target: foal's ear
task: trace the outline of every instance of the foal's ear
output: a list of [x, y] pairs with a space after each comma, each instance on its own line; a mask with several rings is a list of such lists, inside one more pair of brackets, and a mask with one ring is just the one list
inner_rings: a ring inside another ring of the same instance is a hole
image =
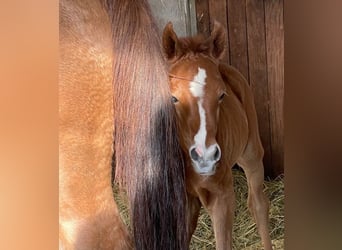
[[168, 22], [164, 29], [163, 34], [162, 41], [163, 45], [163, 49], [167, 59], [170, 60], [176, 57], [177, 53], [178, 42], [179, 42], [178, 38], [174, 30], [173, 31], [173, 26], [171, 22]]
[[214, 22], [213, 28], [209, 38], [211, 41], [211, 53], [213, 56], [214, 57], [218, 59], [222, 59], [226, 51], [227, 47], [227, 36], [226, 32], [224, 28], [219, 22], [215, 21]]

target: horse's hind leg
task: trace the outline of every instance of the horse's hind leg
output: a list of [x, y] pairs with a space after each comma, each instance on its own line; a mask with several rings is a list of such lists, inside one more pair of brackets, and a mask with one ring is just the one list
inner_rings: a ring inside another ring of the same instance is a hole
[[[72, 92], [70, 88], [60, 86], [60, 108], [66, 112], [60, 112], [59, 137], [60, 166], [59, 173], [59, 211], [60, 233], [60, 249], [72, 250], [108, 249], [124, 250], [131, 249], [130, 237], [121, 219], [117, 206], [114, 201], [111, 183], [111, 169], [113, 133], [111, 103], [104, 100], [111, 100], [111, 92], [103, 88], [104, 93], [98, 93], [95, 98], [99, 102], [92, 102], [92, 106], [85, 101], [77, 104], [76, 100], [84, 100], [88, 98], [87, 92], [83, 95]], [[69, 115], [67, 111], [76, 110], [79, 116]], [[87, 87], [92, 90], [95, 92], [92, 86]], [[74, 97], [67, 100], [67, 96]]]
[[245, 173], [247, 178], [248, 188], [248, 206], [251, 213], [255, 220], [260, 237], [264, 246], [265, 250], [271, 250], [272, 246], [268, 228], [269, 218], [268, 211], [269, 213], [269, 201], [263, 191], [264, 175], [264, 169], [262, 161], [262, 156], [258, 157], [251, 157], [247, 154], [249, 149], [247, 146], [247, 151], [243, 157], [239, 159], [238, 163], [243, 169]]

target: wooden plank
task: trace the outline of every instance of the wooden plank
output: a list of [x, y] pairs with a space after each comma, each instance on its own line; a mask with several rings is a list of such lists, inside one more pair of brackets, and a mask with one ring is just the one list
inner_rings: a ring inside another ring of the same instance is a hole
[[277, 175], [284, 172], [284, 135], [283, 114], [284, 92], [284, 38], [283, 5], [283, 0], [265, 0], [266, 37], [267, 59], [268, 84], [270, 96], [270, 124], [271, 134], [272, 156], [273, 174]]
[[230, 54], [230, 64], [235, 67], [244, 75], [247, 80], [249, 80], [248, 69], [247, 43], [246, 26], [246, 13], [245, 11], [246, 5], [245, 1], [237, 0], [227, 0], [228, 6], [227, 4], [229, 38]]
[[186, 8], [186, 4], [184, 4], [184, 0], [163, 1], [157, 0], [148, 0], [150, 6], [154, 17], [161, 33], [165, 27], [168, 22], [171, 21], [176, 32], [180, 37], [190, 35], [189, 27], [188, 22], [189, 22], [188, 11]]
[[193, 36], [197, 34], [197, 26], [196, 9], [196, 0], [188, 0], [189, 23], [190, 32], [188, 34], [189, 36]]
[[265, 38], [265, 30], [264, 7], [263, 1], [257, 0], [247, 0], [246, 3], [247, 31], [248, 44], [249, 74], [249, 80], [254, 96], [254, 100], [258, 117], [259, 131], [261, 139], [265, 152], [263, 161], [265, 169], [265, 176], [273, 176], [272, 155], [270, 128], [269, 101], [269, 97], [267, 73], [266, 43]]
[[[212, 27], [212, 25], [214, 21], [215, 20], [222, 24], [226, 31], [227, 35], [227, 41], [229, 41], [228, 30], [227, 19], [227, 11], [226, 0], [217, 0], [215, 1], [209, 1], [209, 7], [210, 23]], [[223, 62], [230, 64], [229, 55], [229, 42], [228, 43], [226, 52], [222, 60], [223, 60]]]
[[197, 29], [198, 33], [201, 33], [207, 36], [209, 36], [210, 32], [210, 26], [209, 5], [209, 0], [197, 0], [196, 3], [196, 9], [197, 25]]

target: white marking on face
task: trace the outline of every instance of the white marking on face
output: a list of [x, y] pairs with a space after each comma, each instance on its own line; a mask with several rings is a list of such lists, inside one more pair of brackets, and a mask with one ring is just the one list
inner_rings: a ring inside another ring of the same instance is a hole
[[192, 94], [194, 97], [203, 98], [204, 92], [204, 90], [203, 89], [206, 83], [205, 80], [207, 75], [205, 70], [199, 67], [198, 70], [198, 72], [194, 77], [193, 81], [190, 82], [190, 90]]
[[206, 134], [207, 136], [206, 125], [206, 114], [204, 109], [203, 106], [204, 86], [207, 85], [205, 81], [207, 76], [206, 73], [205, 69], [203, 69], [199, 67], [198, 72], [194, 77], [193, 81], [190, 82], [190, 91], [194, 97], [198, 98], [197, 104], [198, 104], [199, 113], [200, 119], [200, 126], [198, 131], [194, 138], [195, 144], [200, 147], [202, 148], [199, 149], [203, 154], [205, 149]]
[[197, 103], [199, 112], [200, 122], [199, 130], [194, 137], [194, 145], [190, 146], [189, 153], [191, 156], [191, 150], [195, 149], [199, 157], [198, 159], [192, 161], [194, 169], [198, 174], [209, 176], [215, 173], [216, 163], [218, 161], [217, 157], [215, 160], [215, 154], [216, 150], [219, 150], [219, 146], [215, 143], [207, 148], [205, 143], [207, 134], [206, 125], [206, 113], [203, 107], [204, 88], [206, 84], [206, 77], [207, 77], [205, 69], [198, 68], [198, 73], [194, 77], [194, 79], [190, 82], [189, 87], [191, 94], [197, 99]]
[[200, 118], [200, 126], [198, 131], [194, 138], [194, 141], [197, 146], [199, 146], [202, 153], [203, 155], [203, 151], [205, 150], [205, 143], [207, 134], [206, 127], [206, 116], [205, 111], [202, 105], [202, 101], [198, 101], [198, 105]]

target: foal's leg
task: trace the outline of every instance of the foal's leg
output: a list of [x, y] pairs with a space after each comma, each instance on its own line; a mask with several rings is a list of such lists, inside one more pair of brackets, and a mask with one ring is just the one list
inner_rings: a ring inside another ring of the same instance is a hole
[[237, 162], [243, 169], [246, 175], [248, 184], [248, 206], [256, 222], [259, 234], [263, 243], [265, 250], [271, 250], [272, 246], [268, 227], [269, 219], [268, 217], [269, 203], [268, 199], [263, 192], [264, 174], [264, 169], [262, 161], [264, 152], [258, 131], [258, 125], [256, 109], [255, 108], [253, 95], [246, 80], [245, 79], [241, 79], [242, 86], [243, 85], [245, 97], [244, 101], [244, 105], [247, 116], [249, 127], [249, 137], [247, 145], [242, 155]]
[[255, 160], [246, 157], [239, 160], [238, 163], [243, 169], [246, 175], [248, 184], [248, 206], [251, 213], [255, 221], [257, 226], [258, 232], [260, 236], [265, 250], [271, 250], [272, 246], [268, 228], [269, 218], [268, 211], [269, 213], [269, 201], [263, 191], [264, 175], [264, 169], [262, 161], [262, 158]]
[[208, 211], [212, 221], [213, 225], [214, 233], [216, 241], [216, 249], [221, 250], [232, 250], [232, 230], [234, 214], [235, 204], [235, 195], [233, 187], [233, 180], [230, 168], [229, 173], [225, 181], [221, 183], [212, 183], [212, 185], [216, 187], [206, 195], [206, 199], [201, 200], [204, 205]]
[[188, 236], [188, 245], [190, 245], [191, 239], [192, 236], [196, 228], [199, 215], [201, 206], [201, 204], [198, 198], [190, 194], [188, 194], [187, 200], [188, 198], [187, 216]]

